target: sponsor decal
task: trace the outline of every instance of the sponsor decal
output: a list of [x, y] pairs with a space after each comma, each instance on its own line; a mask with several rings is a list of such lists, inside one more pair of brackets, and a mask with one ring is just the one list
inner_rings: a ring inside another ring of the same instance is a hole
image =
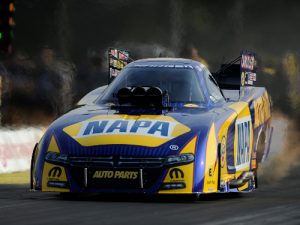
[[245, 72], [245, 84], [248, 85], [252, 85], [250, 86], [254, 85], [254, 83], [256, 80], [256, 73], [250, 72]]
[[217, 160], [215, 163], [215, 164], [210, 166], [208, 170], [208, 176], [209, 176], [207, 180], [207, 183], [208, 185], [213, 184], [213, 186], [216, 182], [215, 181], [214, 175], [215, 177], [215, 172], [217, 164]]
[[215, 173], [217, 165], [217, 161], [218, 162], [217, 160], [214, 164], [209, 167], [208, 172], [207, 184], [210, 185], [210, 184], [214, 185], [216, 184], [215, 177]]
[[257, 64], [255, 53], [248, 51], [242, 51], [241, 54], [241, 62], [240, 66], [241, 78], [240, 97], [243, 97], [244, 95], [245, 90], [244, 86], [253, 86], [256, 80], [256, 76]]
[[184, 174], [182, 170], [178, 168], [174, 168], [170, 170], [169, 174], [171, 179], [175, 179], [174, 178], [178, 179], [182, 179], [184, 178]]
[[[217, 183], [212, 179], [209, 180], [207, 180], [207, 184], [210, 185], [212, 184], [213, 185]], [[209, 188], [208, 189], [209, 191]]]
[[160, 145], [170, 140], [190, 131], [190, 128], [178, 122], [171, 117], [165, 116], [140, 116], [114, 115], [106, 116], [100, 115], [102, 116], [97, 116], [85, 121], [74, 124], [63, 129], [66, 133], [76, 140], [80, 144], [84, 146], [89, 146], [111, 144], [125, 144], [155, 147]]
[[43, 170], [42, 187], [42, 191], [57, 191], [62, 192], [69, 191], [68, 186], [69, 188], [69, 185], [64, 167], [59, 166], [55, 165], [46, 162], [45, 161]]
[[255, 115], [254, 124], [255, 128], [259, 126], [269, 119], [271, 117], [271, 113], [270, 108], [271, 108], [269, 98], [267, 93], [265, 91], [264, 95], [258, 98], [254, 101], [254, 107]]
[[212, 168], [209, 168], [209, 172], [208, 173], [211, 178], [214, 174], [214, 168], [210, 167]]
[[120, 170], [114, 171], [107, 170], [105, 171], [95, 171], [93, 175], [93, 178], [96, 179], [130, 179], [134, 180], [138, 178], [138, 172], [136, 171], [118, 171]]
[[170, 122], [161, 121], [139, 120], [138, 121], [132, 120], [97, 120], [95, 121], [86, 121], [83, 125], [81, 131], [77, 137], [96, 135], [123, 134], [140, 134], [152, 136], [166, 137], [170, 137], [170, 133], [173, 131], [175, 124]]
[[238, 141], [236, 159], [236, 169], [239, 170], [243, 169], [248, 167], [250, 163], [250, 124], [251, 122], [250, 117], [247, 117], [236, 121], [236, 125], [238, 134]]
[[223, 137], [221, 143], [221, 147], [220, 152], [221, 156], [219, 157], [221, 157], [220, 162], [221, 168], [223, 168], [225, 164], [225, 159], [226, 143], [226, 139], [227, 138]]
[[170, 149], [175, 151], [179, 149], [179, 146], [177, 145], [170, 145], [169, 147]]
[[245, 84], [245, 72], [242, 72], [241, 75], [241, 86], [243, 87]]
[[109, 66], [109, 79], [111, 80], [117, 76], [120, 72], [128, 63], [130, 61], [129, 54], [127, 51], [110, 48], [108, 52]]
[[214, 175], [215, 177], [215, 172], [217, 164], [217, 160], [215, 163], [216, 164], [211, 165], [208, 170], [208, 174], [207, 183], [208, 185], [213, 184], [213, 186], [216, 182], [215, 181]]
[[62, 169], [59, 167], [53, 167], [50, 171], [49, 169], [48, 176], [49, 177], [54, 178], [58, 178], [60, 177], [62, 173]]
[[186, 69], [193, 69], [193, 66], [189, 65], [181, 64], [136, 64], [132, 65], [132, 67], [145, 68], [168, 68], [183, 69], [181, 68]]
[[214, 177], [214, 170], [215, 169], [211, 168], [209, 170], [209, 178], [208, 178], [206, 183], [208, 184], [206, 185], [212, 185], [216, 184], [216, 183], [213, 177]]
[[248, 53], [247, 55], [247, 53], [243, 53], [242, 55], [241, 62], [241, 68], [244, 69], [252, 70], [254, 69], [256, 65], [256, 61], [254, 55]]

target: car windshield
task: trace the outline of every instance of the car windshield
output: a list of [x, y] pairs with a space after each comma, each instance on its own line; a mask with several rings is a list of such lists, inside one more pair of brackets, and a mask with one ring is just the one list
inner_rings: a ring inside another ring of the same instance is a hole
[[167, 91], [169, 97], [170, 103], [193, 103], [198, 104], [205, 103], [205, 99], [202, 91], [200, 86], [200, 82], [194, 69], [187, 67], [176, 68], [176, 67], [171, 68], [159, 67], [129, 67], [124, 69], [116, 79], [109, 86], [106, 91], [103, 95], [96, 103], [116, 103], [117, 101], [115, 94], [122, 88], [126, 87], [147, 86], [159, 87], [163, 91]]

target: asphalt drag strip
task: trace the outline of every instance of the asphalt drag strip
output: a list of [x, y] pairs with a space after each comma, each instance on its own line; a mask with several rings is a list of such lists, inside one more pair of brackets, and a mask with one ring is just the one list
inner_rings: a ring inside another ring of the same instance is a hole
[[61, 196], [55, 193], [50, 193], [30, 192], [28, 185], [0, 185], [0, 224], [30, 224], [34, 225], [49, 224], [94, 224], [96, 220], [98, 224], [181, 224], [228, 224], [232, 223], [237, 224], [300, 224], [300, 185], [299, 176], [300, 166], [293, 168], [294, 172], [277, 184], [262, 184], [258, 190], [252, 193], [242, 194], [214, 194], [202, 196], [198, 199], [188, 196], [149, 196], [115, 195], [83, 195], [70, 198]]

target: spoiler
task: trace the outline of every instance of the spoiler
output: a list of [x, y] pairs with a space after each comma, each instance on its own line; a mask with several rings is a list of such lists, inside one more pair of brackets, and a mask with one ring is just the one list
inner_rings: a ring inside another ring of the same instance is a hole
[[116, 77], [117, 77], [121, 70], [129, 63], [133, 61], [129, 56], [129, 52], [124, 50], [120, 50], [115, 48], [109, 48], [108, 53], [108, 61], [109, 65], [108, 82], [109, 83]]
[[256, 54], [252, 52], [248, 51], [241, 51], [240, 56], [228, 63], [222, 64], [220, 69], [217, 72], [213, 73], [213, 75], [219, 85], [221, 89], [239, 90], [243, 93], [244, 86], [254, 86], [256, 81], [256, 75], [257, 67]]

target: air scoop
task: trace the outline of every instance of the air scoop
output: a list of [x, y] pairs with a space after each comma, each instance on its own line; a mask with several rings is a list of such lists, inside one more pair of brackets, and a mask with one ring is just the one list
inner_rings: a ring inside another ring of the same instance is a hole
[[134, 106], [151, 107], [159, 108], [163, 107], [163, 98], [168, 94], [164, 94], [162, 90], [160, 88], [156, 87], [124, 87], [126, 88], [121, 88], [117, 93], [116, 95], [118, 99], [118, 101], [120, 105], [124, 105], [129, 104]]

